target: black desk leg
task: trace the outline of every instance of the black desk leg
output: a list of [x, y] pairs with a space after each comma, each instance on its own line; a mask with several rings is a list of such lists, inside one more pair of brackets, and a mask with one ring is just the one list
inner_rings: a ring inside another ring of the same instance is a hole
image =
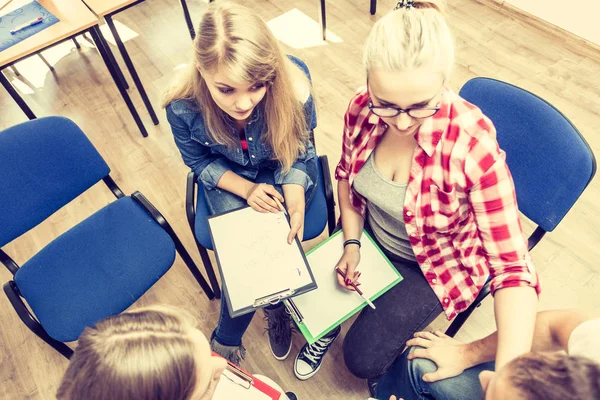
[[[117, 78], [120, 79], [115, 83], [122, 86], [125, 90], [129, 89], [129, 85], [126, 81], [125, 76], [119, 67], [119, 64], [110, 50], [110, 46], [105, 39], [102, 44], [106, 50], [106, 53], [117, 74]], [[102, 35], [102, 31], [98, 28], [98, 32]]]
[[15, 89], [12, 86], [8, 80], [4, 75], [0, 69], [0, 81], [2, 85], [8, 92], [13, 99], [29, 119], [30, 120], [36, 119], [35, 115], [25, 102], [19, 95]]
[[[110, 51], [110, 46], [106, 40], [103, 40], [101, 45], [105, 48], [105, 52], [108, 56], [111, 63], [113, 67], [116, 72], [118, 81], [115, 81], [117, 85], [119, 85], [125, 89], [125, 90], [129, 89], [129, 86], [111, 50]], [[92, 43], [90, 44], [98, 46], [98, 43]], [[101, 31], [98, 29], [98, 31], [101, 36]], [[87, 38], [84, 33], [84, 38], [88, 39]]]
[[140, 94], [154, 125], [158, 125], [159, 121], [155, 113], [141, 81], [125, 47], [110, 15], [106, 15], [105, 18], [107, 24], [116, 42], [120, 52], [131, 75], [133, 79], [134, 83]]
[[186, 1], [187, 0], [180, 0], [182, 8], [183, 8], [184, 16], [192, 41], [193, 40], [195, 39], [195, 31], [191, 17], [189, 11]]
[[326, 40], [326, 5], [325, 0], [320, 0], [320, 19], [322, 31], [322, 36], [323, 40]]
[[377, 1], [378, 0], [370, 0], [370, 14], [373, 15], [376, 13]]
[[118, 88], [131, 114], [143, 136], [147, 138], [148, 134], [130, 97], [126, 90], [118, 83], [118, 75], [115, 66], [110, 62], [110, 57], [107, 53], [111, 52], [100, 31], [97, 24], [89, 29], [91, 35], [102, 58]]

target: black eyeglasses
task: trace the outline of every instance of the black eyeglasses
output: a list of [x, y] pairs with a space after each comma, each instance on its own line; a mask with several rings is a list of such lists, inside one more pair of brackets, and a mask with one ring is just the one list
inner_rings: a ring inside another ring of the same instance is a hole
[[404, 109], [397, 107], [388, 107], [376, 106], [373, 104], [371, 99], [369, 99], [368, 107], [373, 114], [385, 118], [392, 118], [397, 116], [402, 113], [407, 113], [410, 117], [420, 119], [431, 117], [437, 113], [440, 107], [419, 107]]

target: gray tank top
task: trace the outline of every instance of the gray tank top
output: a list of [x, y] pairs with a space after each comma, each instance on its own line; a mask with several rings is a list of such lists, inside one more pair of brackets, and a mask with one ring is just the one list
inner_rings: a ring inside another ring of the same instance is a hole
[[389, 252], [407, 260], [416, 261], [414, 253], [410, 244], [403, 218], [403, 208], [407, 185], [394, 182], [382, 176], [376, 169], [374, 159], [374, 152], [372, 152], [368, 159], [354, 179], [353, 186], [355, 190], [367, 200], [367, 220], [378, 242]]

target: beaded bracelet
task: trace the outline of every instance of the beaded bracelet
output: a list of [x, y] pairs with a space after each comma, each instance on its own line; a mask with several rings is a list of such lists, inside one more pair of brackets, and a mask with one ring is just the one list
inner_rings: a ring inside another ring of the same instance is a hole
[[358, 245], [359, 249], [361, 247], [361, 243], [360, 240], [354, 239], [349, 239], [344, 242], [344, 249], [347, 245], [351, 244], [355, 244]]

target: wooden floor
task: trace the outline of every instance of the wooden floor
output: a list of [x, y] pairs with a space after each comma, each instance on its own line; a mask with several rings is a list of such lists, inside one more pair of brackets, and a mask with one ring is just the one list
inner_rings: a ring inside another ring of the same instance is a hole
[[[139, 189], [164, 213], [191, 252], [195, 246], [184, 215], [185, 167], [175, 146], [163, 111], [159, 109], [160, 125], [153, 127], [134, 88], [130, 92], [150, 133], [148, 138], [141, 137], [98, 54], [88, 46], [77, 52], [69, 41], [61, 49], [44, 53], [56, 62], [53, 74], [34, 59], [17, 65], [23, 75], [18, 88], [37, 116], [56, 115], [67, 116], [79, 124], [112, 168], [112, 176], [127, 193]], [[586, 50], [540, 29], [474, 0], [452, 0], [448, 16], [457, 44], [457, 62], [450, 86], [457, 90], [471, 77], [489, 76], [513, 83], [544, 97], [568, 116], [584, 135], [596, 153], [600, 155], [600, 107], [600, 62]], [[305, 60], [311, 70], [317, 96], [319, 121], [316, 136], [318, 152], [329, 155], [332, 170], [340, 156], [343, 113], [353, 92], [366, 81], [360, 62], [362, 45], [372, 25], [395, 1], [379, 1], [379, 12], [375, 17], [369, 16], [367, 0], [328, 0], [328, 28], [340, 41], [305, 48], [287, 48], [288, 52]], [[599, 206], [600, 184], [595, 180], [556, 231], [548, 235], [532, 254], [543, 283], [539, 309], [574, 307], [596, 310], [600, 309], [600, 253]], [[177, 66], [188, 61], [191, 45], [178, 0], [149, 0], [115, 17], [139, 35], [125, 43], [155, 107], [159, 107], [161, 94]], [[52, 399], [67, 362], [24, 327], [4, 296], [0, 297], [0, 399]], [[351, 376], [344, 367], [340, 339], [336, 342], [317, 376], [306, 382], [299, 382], [292, 373], [293, 357], [303, 343], [302, 337], [296, 334], [291, 358], [280, 363], [270, 356], [262, 317], [257, 315], [244, 339], [248, 350], [248, 358], [244, 365], [248, 370], [269, 376], [304, 399], [366, 399], [368, 393], [364, 382]], [[134, 307], [158, 303], [172, 304], [189, 310], [197, 316], [205, 333], [209, 334], [217, 322], [219, 302], [208, 302], [181, 261], [177, 259], [173, 267]], [[105, 188], [99, 185], [33, 230], [4, 248], [21, 264], [58, 235], [110, 201], [112, 197]], [[295, 8], [318, 22], [318, 0], [277, 1], [239, 0], [255, 9], [268, 21]], [[495, 329], [491, 303], [489, 298], [465, 326], [459, 337], [466, 340], [484, 335]], [[5, 92], [0, 90], [0, 129], [25, 121], [25, 116]], [[206, 5], [197, 0], [188, 2], [196, 22]], [[318, 38], [318, 25], [311, 26], [297, 33], [304, 38]], [[0, 283], [12, 278], [6, 270], [0, 269]], [[446, 323], [440, 318], [433, 323], [441, 327]], [[5, 71], [10, 80], [15, 78], [11, 71]]]

